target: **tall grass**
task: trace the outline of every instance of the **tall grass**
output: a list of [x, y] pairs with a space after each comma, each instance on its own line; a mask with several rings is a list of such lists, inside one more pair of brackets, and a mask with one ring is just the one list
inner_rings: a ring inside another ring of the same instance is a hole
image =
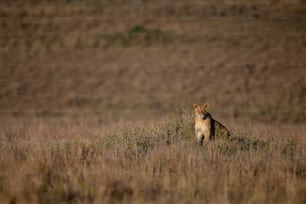
[[136, 127], [129, 126], [106, 133], [103, 129], [88, 123], [77, 124], [64, 122], [58, 123], [45, 122], [41, 120], [25, 121], [1, 121], [0, 166], [0, 201], [15, 203], [114, 203], [118, 202], [131, 203], [174, 203], [306, 203], [306, 193], [305, 126], [296, 126], [287, 128], [283, 131], [267, 126], [249, 134], [243, 134], [243, 126], [237, 131], [233, 131], [233, 136], [231, 140], [218, 140], [200, 148], [194, 141], [191, 115], [184, 113], [175, 117], [159, 122]]

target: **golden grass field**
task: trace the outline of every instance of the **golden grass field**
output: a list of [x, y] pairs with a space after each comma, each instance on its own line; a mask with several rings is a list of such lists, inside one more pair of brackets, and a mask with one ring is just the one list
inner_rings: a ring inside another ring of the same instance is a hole
[[[93, 0], [41, 1], [0, 1], [0, 203], [306, 203], [306, 70], [305, 50], [306, 46], [306, 2], [302, 0], [235, 0], [231, 1], [219, 0], [189, 0], [165, 1], [160, 0], [102, 1]], [[196, 144], [194, 136], [192, 103], [210, 103], [209, 113], [233, 132], [230, 140], [217, 140], [201, 147]]]
[[184, 112], [163, 121], [134, 127], [128, 125], [115, 131], [107, 132], [95, 121], [84, 121], [78, 124], [62, 121], [45, 122], [39, 119], [33, 121], [7, 120], [1, 122], [1, 152], [0, 161], [1, 175], [0, 198], [2, 202], [11, 203], [144, 203], [306, 203], [306, 162], [305, 158], [306, 144], [305, 134], [306, 130], [305, 125], [288, 125], [276, 126], [248, 123], [232, 124], [232, 140], [217, 140], [203, 147], [199, 146], [194, 140], [191, 114]]

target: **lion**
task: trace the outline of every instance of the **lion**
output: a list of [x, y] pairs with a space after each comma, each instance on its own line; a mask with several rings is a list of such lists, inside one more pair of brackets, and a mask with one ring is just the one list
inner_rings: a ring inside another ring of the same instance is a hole
[[228, 129], [226, 127], [216, 120], [212, 118], [212, 117], [207, 111], [209, 104], [207, 103], [202, 104], [204, 105], [199, 105], [195, 103], [194, 102], [193, 107], [193, 108], [195, 112], [195, 133], [197, 141], [200, 145], [203, 145], [204, 140], [205, 144], [209, 142], [210, 140], [214, 140], [216, 136], [217, 137], [227, 139], [230, 137], [230, 133]]

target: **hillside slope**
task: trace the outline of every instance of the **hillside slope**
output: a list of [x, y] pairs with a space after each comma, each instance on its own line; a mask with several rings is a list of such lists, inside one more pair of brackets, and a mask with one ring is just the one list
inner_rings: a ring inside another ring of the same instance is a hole
[[95, 1], [68, 1], [64, 4], [60, 1], [42, 1], [12, 2], [0, 1], [0, 44], [1, 48], [0, 97], [1, 116], [15, 115], [20, 116], [97, 116], [112, 120], [125, 119], [142, 119], [164, 116], [182, 107], [187, 108], [194, 102], [208, 101], [217, 116], [246, 117], [267, 121], [305, 122], [306, 94], [305, 50], [306, 42], [305, 15], [306, 3], [278, 1], [251, 1], [247, 3], [241, 0], [228, 3], [221, 1], [177, 1], [176, 5], [168, 1], [134, 1], [127, 3], [120, 1], [106, 1], [102, 3]]

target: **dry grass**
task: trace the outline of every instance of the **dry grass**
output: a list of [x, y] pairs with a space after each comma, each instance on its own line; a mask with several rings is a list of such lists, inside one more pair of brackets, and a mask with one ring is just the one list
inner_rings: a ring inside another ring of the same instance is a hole
[[198, 146], [194, 140], [190, 113], [184, 113], [170, 119], [136, 127], [127, 126], [116, 131], [112, 130], [107, 133], [95, 123], [83, 121], [83, 123], [57, 122], [46, 122], [42, 120], [24, 121], [13, 120], [2, 121], [1, 125], [0, 168], [1, 173], [0, 200], [5, 202], [40, 203], [113, 203], [121, 202], [128, 203], [234, 203], [306, 203], [306, 163], [305, 158], [306, 142], [305, 138], [306, 130], [304, 125], [281, 127], [265, 125], [246, 126], [242, 125], [233, 126], [240, 131], [233, 130], [233, 138], [229, 141], [218, 140], [203, 147]]
[[[306, 95], [305, 48], [306, 44], [305, 1], [274, 0], [196, 1], [185, 0], [169, 1], [160, 0], [94, 1], [6, 1], [0, 0], [0, 196], [0, 203], [227, 203], [306, 203], [305, 121]], [[233, 138], [228, 141], [216, 141], [204, 147], [195, 144], [192, 127], [192, 115], [184, 112], [170, 117], [177, 109], [190, 107], [192, 103], [205, 101], [212, 105], [210, 110], [214, 116], [233, 131]], [[158, 122], [147, 121], [168, 117]], [[270, 124], [262, 124], [258, 121], [264, 121]], [[120, 123], [131, 124], [123, 127]], [[243, 120], [252, 121], [249, 125]]]

